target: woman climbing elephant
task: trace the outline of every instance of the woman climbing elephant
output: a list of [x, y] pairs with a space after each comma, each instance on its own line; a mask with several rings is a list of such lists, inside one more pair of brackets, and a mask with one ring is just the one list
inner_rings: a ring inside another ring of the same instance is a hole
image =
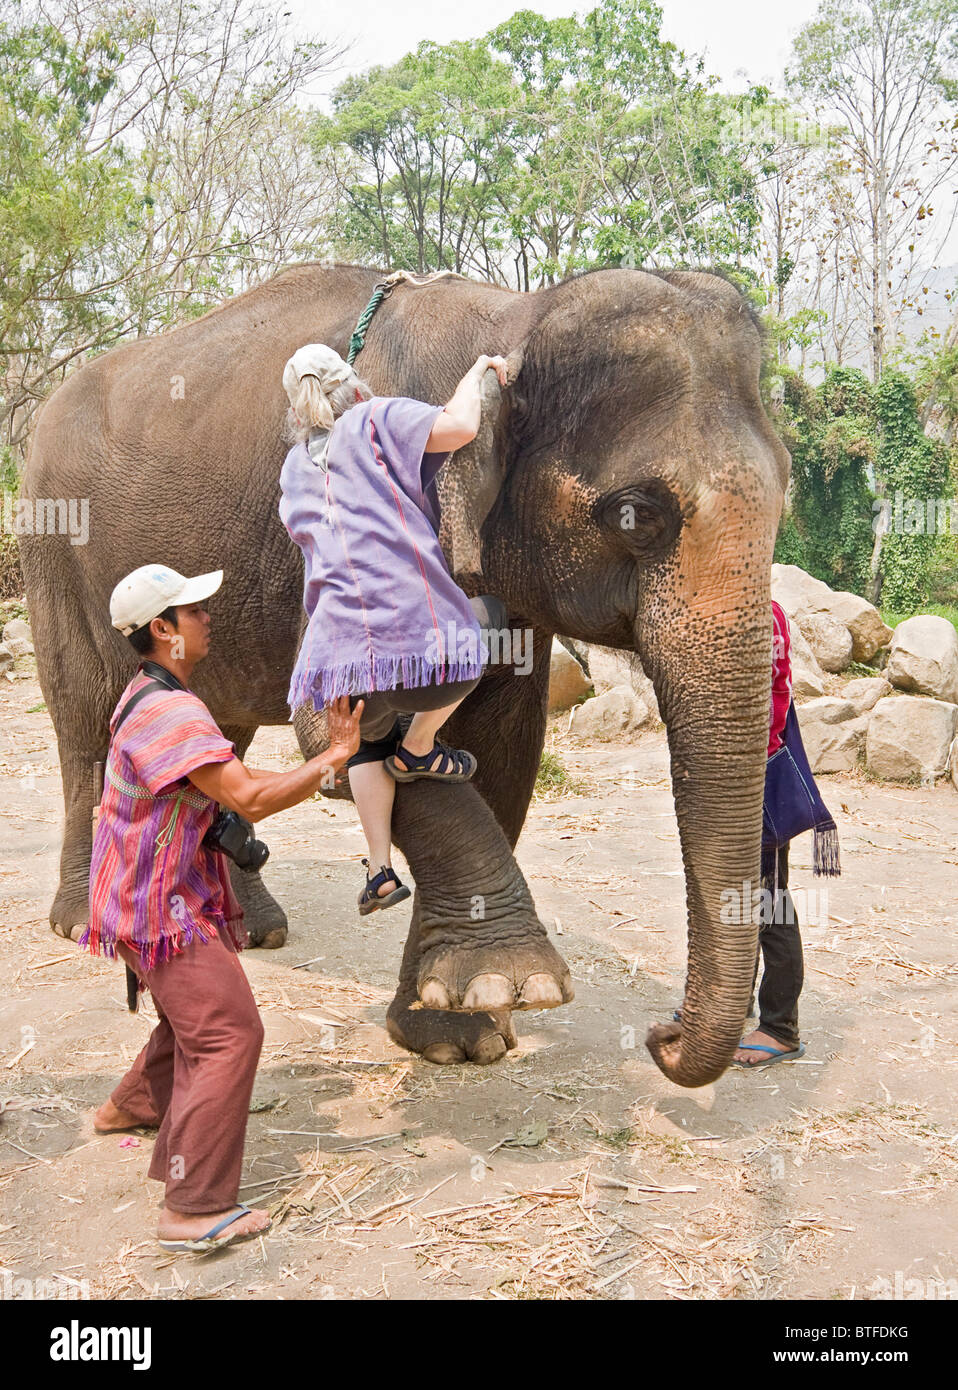
[[[439, 543], [436, 477], [448, 454], [473, 440], [480, 427], [482, 377], [491, 368], [505, 386], [506, 363], [502, 357], [480, 356], [444, 408], [403, 397], [376, 397], [342, 356], [324, 344], [307, 344], [289, 358], [282, 378], [290, 403], [287, 431], [292, 444], [281, 473], [280, 518], [304, 555], [306, 627], [287, 695], [292, 712], [309, 700], [317, 711], [342, 694], [364, 699], [360, 748], [347, 765], [350, 785], [369, 848], [366, 883], [357, 900], [362, 916], [410, 896], [391, 865], [391, 817], [396, 783], [424, 778], [449, 782], [469, 781], [478, 766], [472, 753], [439, 743], [436, 733], [480, 679], [486, 654], [481, 631], [505, 626], [505, 608], [495, 597], [468, 598], [452, 579]], [[403, 737], [397, 715], [414, 715]]]

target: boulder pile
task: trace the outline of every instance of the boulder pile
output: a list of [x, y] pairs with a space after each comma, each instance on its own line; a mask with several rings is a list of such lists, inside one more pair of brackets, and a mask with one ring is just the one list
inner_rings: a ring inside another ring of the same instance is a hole
[[[873, 605], [853, 593], [836, 591], [794, 565], [772, 565], [772, 595], [789, 617], [794, 698], [811, 767], [815, 773], [848, 772], [862, 765], [879, 779], [931, 781], [948, 774], [958, 790], [958, 634], [947, 618], [918, 615], [889, 628]], [[653, 727], [660, 718], [654, 691], [637, 655], [557, 638], [553, 644], [549, 712], [569, 710], [569, 733], [591, 739], [628, 739], [640, 728]], [[851, 672], [843, 679], [851, 664], [870, 666], [874, 675]]]
[[23, 619], [15, 618], [10, 620], [3, 626], [0, 644], [0, 675], [7, 675], [9, 679], [14, 680], [13, 671], [15, 662], [18, 657], [34, 654], [31, 631], [27, 622]]

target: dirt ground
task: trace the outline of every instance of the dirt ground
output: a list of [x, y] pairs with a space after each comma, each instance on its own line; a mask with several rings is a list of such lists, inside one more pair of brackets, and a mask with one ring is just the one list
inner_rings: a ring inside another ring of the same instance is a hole
[[[0, 681], [0, 1270], [6, 1291], [79, 1287], [93, 1298], [853, 1299], [957, 1294], [958, 1167], [955, 885], [958, 862], [958, 795], [947, 781], [932, 789], [880, 785], [849, 775], [820, 779], [841, 833], [844, 876], [829, 885], [824, 924], [808, 930], [801, 1061], [749, 1074], [736, 1070], [695, 1093], [672, 1086], [656, 1070], [642, 1044], [648, 1022], [667, 1018], [681, 999], [685, 959], [683, 888], [664, 733], [644, 733], [633, 746], [571, 746], [557, 721], [551, 742], [578, 787], [533, 805], [517, 851], [539, 910], [575, 975], [576, 1001], [554, 1012], [516, 1014], [520, 1048], [494, 1067], [433, 1067], [393, 1046], [382, 1026], [408, 921], [408, 905], [362, 920], [355, 911], [363, 844], [353, 806], [312, 800], [261, 827], [273, 853], [263, 876], [291, 918], [288, 946], [243, 957], [267, 1030], [250, 1118], [241, 1198], [273, 1210], [269, 1236], [205, 1258], [165, 1255], [151, 1237], [161, 1189], [145, 1177], [151, 1140], [144, 1130], [135, 1145], [92, 1134], [90, 1111], [109, 1093], [150, 1032], [152, 1011], [126, 1012], [123, 970], [53, 936], [46, 924], [59, 851], [61, 807], [55, 740], [28, 657], [12, 682]], [[297, 757], [290, 730], [261, 730], [247, 761], [278, 769]], [[793, 845], [793, 885], [815, 891], [806, 836]]]

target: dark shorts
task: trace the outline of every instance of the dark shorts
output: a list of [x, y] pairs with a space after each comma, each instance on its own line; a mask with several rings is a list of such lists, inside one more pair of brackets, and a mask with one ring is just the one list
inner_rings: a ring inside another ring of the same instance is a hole
[[[401, 685], [393, 690], [350, 696], [350, 709], [354, 708], [359, 699], [366, 701], [360, 724], [361, 741], [359, 751], [347, 762], [347, 767], [384, 760], [394, 751], [401, 736], [401, 728], [398, 715], [432, 711], [459, 702], [477, 686], [481, 677], [470, 680], [436, 683], [407, 689]], [[501, 600], [487, 594], [469, 600], [481, 629], [501, 630], [508, 625], [507, 611]]]

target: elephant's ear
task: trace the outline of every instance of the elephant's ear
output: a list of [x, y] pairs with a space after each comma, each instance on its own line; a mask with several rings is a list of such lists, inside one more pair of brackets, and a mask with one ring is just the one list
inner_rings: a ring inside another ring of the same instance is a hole
[[[481, 385], [481, 417], [479, 431], [472, 442], [453, 453], [442, 470], [439, 480], [441, 503], [440, 543], [453, 577], [462, 588], [479, 592], [482, 584], [480, 531], [498, 495], [505, 473], [504, 447], [505, 419], [509, 409], [509, 387], [504, 393], [493, 370], [485, 372]], [[514, 382], [521, 365], [521, 352], [517, 350], [507, 358], [509, 383]]]

